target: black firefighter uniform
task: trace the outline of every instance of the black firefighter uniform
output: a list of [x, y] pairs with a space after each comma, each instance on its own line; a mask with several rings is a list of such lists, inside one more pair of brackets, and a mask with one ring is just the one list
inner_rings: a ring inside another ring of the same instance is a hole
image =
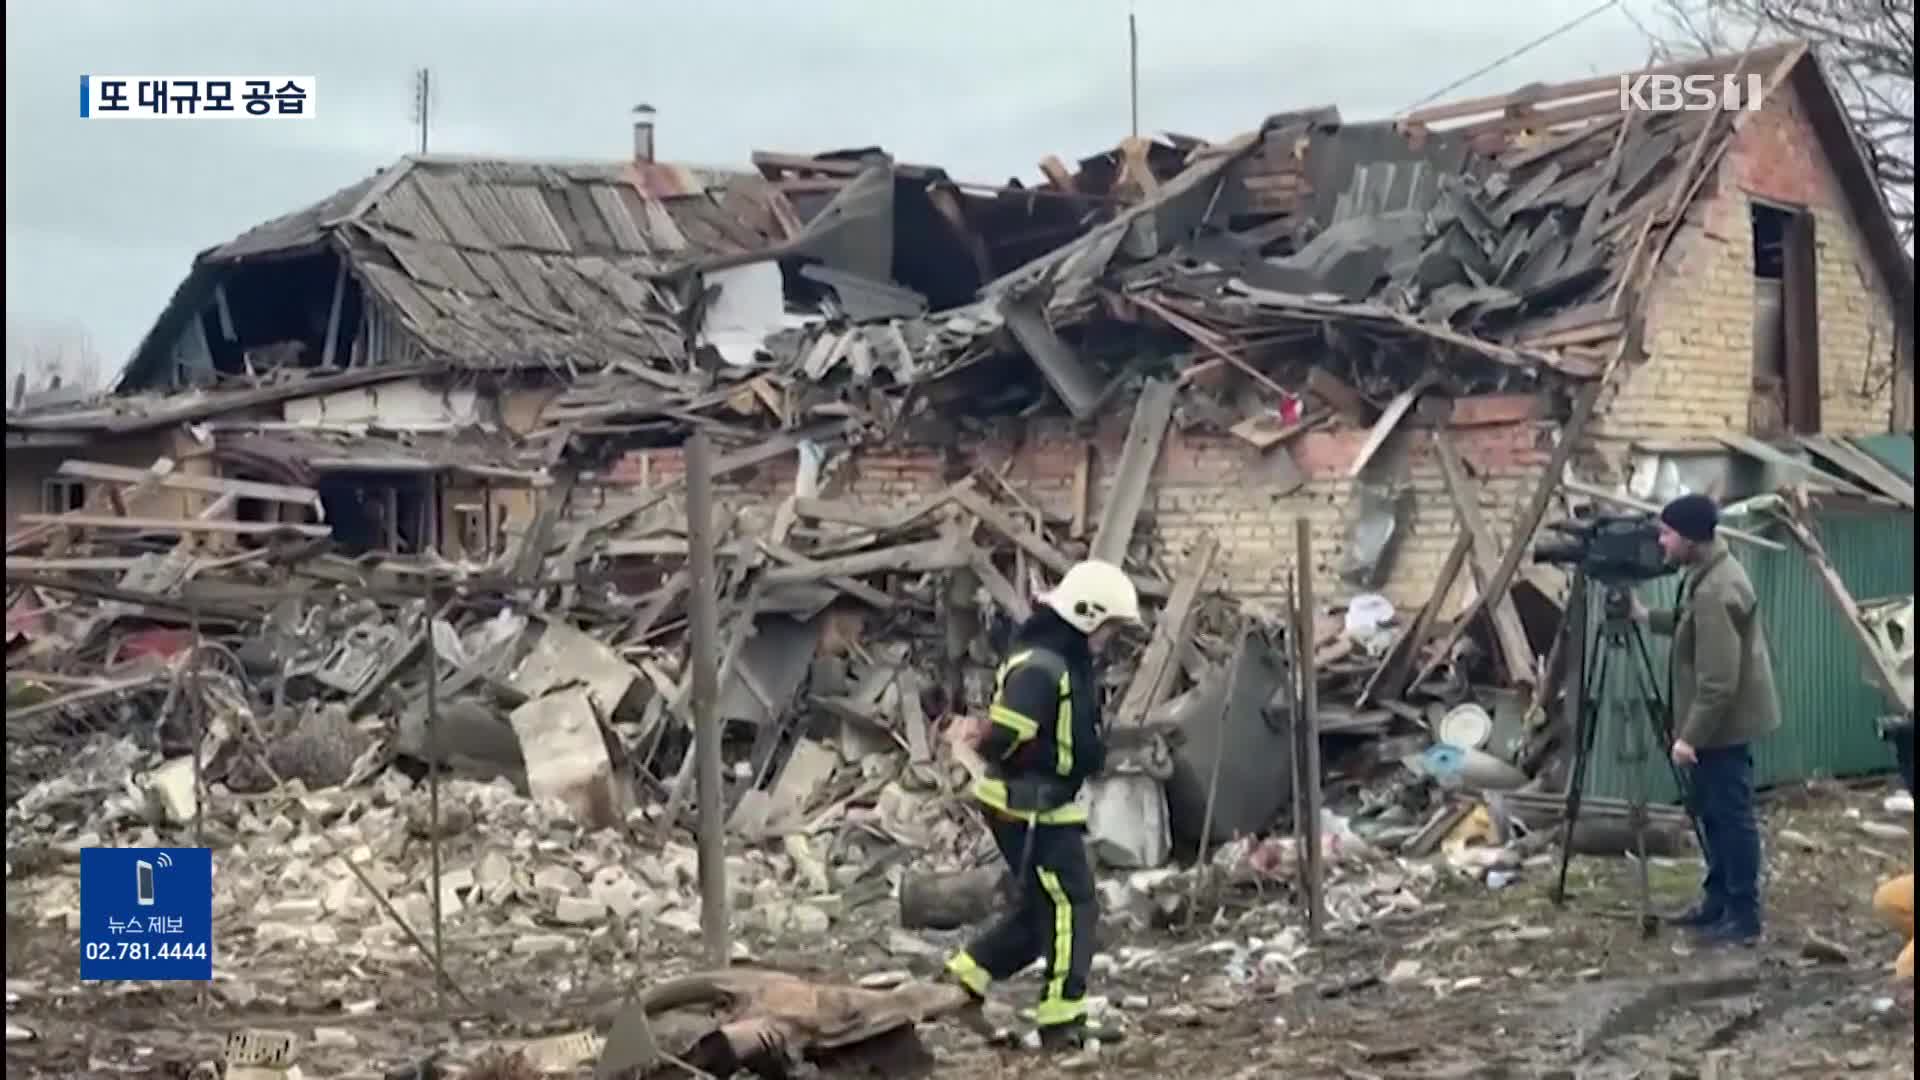
[[1088, 811], [1075, 799], [1084, 780], [1100, 771], [1105, 757], [1090, 671], [1075, 681], [1064, 658], [1047, 648], [1022, 647], [1000, 667], [988, 732], [980, 748], [989, 770], [973, 786], [997, 846], [1018, 880], [1019, 905], [947, 964], [947, 971], [973, 993], [984, 998], [991, 980], [1009, 978], [1042, 956], [1046, 963], [1044, 991], [1032, 1017], [1039, 1028], [1082, 1023], [1097, 915], [1094, 882], [1083, 841]]

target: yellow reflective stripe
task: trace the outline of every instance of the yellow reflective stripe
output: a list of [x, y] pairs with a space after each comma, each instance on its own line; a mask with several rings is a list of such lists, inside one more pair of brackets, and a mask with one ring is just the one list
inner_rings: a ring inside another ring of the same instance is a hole
[[1017, 742], [1023, 742], [1033, 738], [1038, 734], [1039, 726], [1036, 722], [1017, 711], [998, 704], [990, 707], [989, 715], [992, 722], [1011, 729], [1015, 734]]
[[1056, 771], [1062, 777], [1069, 776], [1072, 772], [1074, 756], [1072, 725], [1073, 715], [1071, 696], [1071, 683], [1069, 675], [1063, 671], [1059, 681], [1060, 694], [1056, 718]]
[[972, 793], [977, 800], [994, 809], [1009, 813], [1013, 813], [1008, 806], [1008, 793], [1004, 782], [990, 777], [980, 777], [972, 787]]
[[1014, 810], [1008, 805], [1009, 795], [1004, 781], [988, 777], [980, 777], [971, 787], [973, 798], [987, 806], [1014, 819], [1032, 824], [1051, 825], [1077, 825], [1087, 823], [1088, 815], [1085, 806], [1078, 802], [1070, 802], [1051, 810], [1036, 812]]
[[1077, 1020], [1085, 1011], [1084, 1000], [1069, 1001], [1064, 996], [1065, 984], [1072, 959], [1073, 931], [1073, 910], [1059, 878], [1052, 870], [1036, 868], [1040, 883], [1054, 909], [1054, 931], [1049, 979], [1042, 998], [1035, 1010], [1035, 1023], [1041, 1026], [1050, 1026]]
[[1032, 649], [1014, 655], [1006, 660], [996, 671], [996, 682], [995, 687], [997, 696], [1003, 687], [1006, 676], [1013, 670], [1032, 656]]
[[972, 958], [970, 954], [963, 950], [949, 959], [946, 965], [946, 971], [957, 979], [967, 990], [980, 997], [986, 996], [991, 983], [991, 975]]
[[1086, 1015], [1087, 1009], [1084, 999], [1071, 1001], [1042, 1001], [1033, 1009], [1031, 1014], [1036, 1027], [1053, 1027], [1079, 1020]]
[[1086, 808], [1077, 802], [1070, 802], [1060, 807], [1034, 815], [1034, 819], [1037, 824], [1054, 825], [1062, 825], [1083, 824], [1087, 822], [1088, 816]]

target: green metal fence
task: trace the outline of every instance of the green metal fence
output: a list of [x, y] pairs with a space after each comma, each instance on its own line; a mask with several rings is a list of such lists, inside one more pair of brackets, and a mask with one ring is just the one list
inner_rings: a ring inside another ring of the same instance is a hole
[[[1732, 546], [1754, 582], [1774, 661], [1782, 714], [1780, 731], [1756, 748], [1757, 781], [1764, 786], [1818, 777], [1855, 775], [1893, 769], [1892, 754], [1876, 735], [1875, 720], [1887, 711], [1886, 701], [1865, 677], [1866, 656], [1825, 593], [1809, 560], [1795, 547], [1775, 553], [1735, 541]], [[1880, 510], [1825, 510], [1814, 515], [1817, 533], [1849, 590], [1861, 602], [1914, 592], [1913, 514]], [[1616, 659], [1601, 690], [1600, 724], [1586, 789], [1588, 795], [1628, 798], [1643, 784], [1649, 799], [1671, 803], [1676, 794], [1665, 758], [1645, 737], [1638, 739], [1641, 760], [1633, 761], [1636, 745], [1613, 705], [1627, 696], [1624, 665]], [[1641, 596], [1649, 606], [1671, 606], [1679, 587], [1678, 576], [1643, 586]], [[1650, 637], [1655, 673], [1665, 691], [1667, 657], [1665, 639]]]

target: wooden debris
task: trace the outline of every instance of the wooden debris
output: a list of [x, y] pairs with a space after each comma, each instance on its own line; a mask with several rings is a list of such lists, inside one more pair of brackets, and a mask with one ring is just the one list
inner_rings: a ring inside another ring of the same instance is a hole
[[1102, 510], [1092, 546], [1092, 557], [1123, 566], [1140, 512], [1143, 508], [1154, 468], [1158, 460], [1176, 399], [1176, 389], [1170, 382], [1149, 382], [1139, 398], [1107, 501]]
[[1151, 639], [1112, 721], [1115, 727], [1138, 725], [1167, 697], [1172, 685], [1172, 676], [1180, 652], [1190, 639], [1197, 601], [1219, 551], [1219, 540], [1209, 533], [1201, 538], [1180, 571], [1170, 600], [1159, 616]]
[[[1458, 519], [1471, 541], [1470, 556], [1478, 587], [1484, 589], [1498, 566], [1496, 543], [1480, 512], [1478, 490], [1448, 433], [1443, 429], [1434, 432], [1434, 445], [1440, 461], [1444, 479]], [[1492, 619], [1496, 639], [1503, 655], [1508, 676], [1517, 685], [1531, 686], [1536, 682], [1535, 659], [1512, 597], [1508, 594], [1492, 607]]]

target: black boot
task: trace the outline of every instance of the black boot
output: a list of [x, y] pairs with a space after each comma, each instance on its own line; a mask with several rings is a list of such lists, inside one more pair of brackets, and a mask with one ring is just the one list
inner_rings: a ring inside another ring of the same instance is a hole
[[1083, 1019], [1039, 1028], [1038, 1033], [1041, 1049], [1048, 1051], [1071, 1051], [1083, 1048], [1086, 1044], [1090, 1034], [1086, 1021]]
[[1673, 926], [1691, 929], [1703, 929], [1714, 926], [1723, 921], [1725, 914], [1723, 905], [1710, 901], [1703, 901], [1678, 915], [1667, 918], [1665, 922]]
[[1698, 942], [1706, 947], [1750, 947], [1758, 944], [1762, 935], [1761, 923], [1757, 916], [1729, 916], [1714, 924], [1700, 929], [1698, 933]]

